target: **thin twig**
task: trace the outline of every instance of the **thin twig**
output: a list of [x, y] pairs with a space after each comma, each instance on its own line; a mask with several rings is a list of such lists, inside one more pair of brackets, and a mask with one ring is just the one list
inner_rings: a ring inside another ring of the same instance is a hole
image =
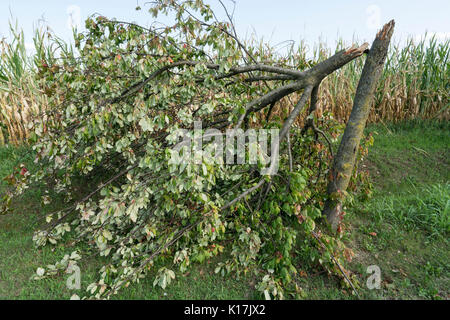
[[360, 299], [361, 299], [358, 292], [352, 282], [347, 275], [335, 257], [333, 253], [334, 252], [328, 251], [328, 250], [324, 244], [323, 244], [318, 235], [315, 231], [311, 231], [312, 234], [316, 239], [322, 247], [322, 248], [330, 253], [333, 261], [336, 264], [346, 280], [350, 285], [357, 296], [359, 300]]

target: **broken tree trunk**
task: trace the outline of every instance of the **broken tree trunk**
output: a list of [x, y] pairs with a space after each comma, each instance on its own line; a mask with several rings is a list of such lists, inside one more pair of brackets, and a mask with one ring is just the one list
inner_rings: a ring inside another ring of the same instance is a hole
[[337, 230], [341, 219], [342, 203], [351, 176], [353, 171], [356, 157], [360, 142], [370, 110], [371, 105], [376, 86], [381, 74], [387, 54], [390, 41], [393, 33], [395, 23], [393, 19], [383, 27], [376, 37], [368, 54], [357, 89], [351, 114], [349, 119], [341, 142], [337, 153], [334, 159], [333, 165], [327, 190], [328, 196], [323, 212], [333, 231]]

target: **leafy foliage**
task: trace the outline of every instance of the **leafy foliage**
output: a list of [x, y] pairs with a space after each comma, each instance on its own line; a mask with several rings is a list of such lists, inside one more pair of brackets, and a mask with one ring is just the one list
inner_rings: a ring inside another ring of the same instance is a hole
[[[60, 242], [70, 246], [76, 243], [86, 244], [89, 248], [72, 253], [53, 266], [38, 269], [36, 278], [42, 278], [72, 265], [94, 250], [109, 261], [99, 271], [99, 280], [86, 289], [94, 298], [108, 298], [122, 287], [140, 279], [156, 264], [171, 261], [174, 268], [183, 272], [194, 262], [202, 262], [224, 252], [227, 259], [216, 267], [216, 273], [253, 273], [262, 279], [257, 287], [266, 298], [283, 298], [285, 289], [295, 292], [296, 256], [299, 251], [308, 252], [310, 258], [317, 261], [328, 271], [339, 275], [343, 259], [352, 257], [339, 238], [318, 230], [331, 160], [331, 149], [342, 129], [327, 112], [315, 119], [315, 128], [330, 135], [331, 139], [322, 140], [315, 131], [292, 127], [287, 140], [282, 140], [279, 168], [277, 175], [260, 177], [257, 164], [231, 165], [202, 156], [204, 149], [195, 153], [200, 162], [190, 162], [180, 166], [171, 162], [172, 148], [177, 142], [178, 129], [192, 130], [194, 121], [202, 121], [204, 128], [224, 129], [243, 122], [247, 128], [284, 128], [285, 120], [281, 113], [269, 118], [264, 112], [262, 99], [273, 92], [272, 86], [290, 80], [289, 66], [263, 50], [248, 49], [237, 39], [232, 22], [219, 22], [209, 6], [200, 1], [160, 1], [150, 10], [155, 17], [162, 13], [174, 19], [174, 25], [147, 28], [98, 16], [86, 20], [87, 32], [74, 35], [79, 57], [70, 51], [61, 52], [61, 58], [48, 61], [43, 54], [38, 78], [48, 97], [49, 108], [34, 125], [31, 139], [39, 168], [36, 172], [20, 171], [9, 178], [16, 188], [5, 197], [4, 204], [27, 188], [44, 182], [49, 189], [65, 196], [68, 207], [47, 216], [45, 228], [36, 232], [33, 239], [38, 246]], [[163, 266], [157, 273], [154, 284], [165, 288], [176, 277], [173, 270]], [[86, 187], [80, 191], [75, 188], [80, 178]], [[277, 76], [267, 75], [269, 70], [278, 70]], [[50, 201], [47, 195], [43, 203]]]

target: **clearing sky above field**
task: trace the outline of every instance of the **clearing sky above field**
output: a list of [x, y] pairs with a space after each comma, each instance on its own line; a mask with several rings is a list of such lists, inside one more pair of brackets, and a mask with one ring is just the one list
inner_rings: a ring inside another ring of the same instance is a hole
[[[396, 19], [395, 41], [399, 42], [411, 37], [421, 39], [428, 31], [428, 37], [434, 33], [439, 40], [450, 39], [450, 0], [411, 1], [405, 0], [377, 0], [373, 1], [359, 0], [334, 1], [264, 0], [235, 0], [236, 4], [234, 17], [239, 35], [244, 39], [255, 35], [258, 39], [262, 37], [273, 45], [278, 45], [281, 49], [285, 40], [293, 40], [297, 43], [304, 39], [310, 47], [322, 40], [332, 47], [339, 38], [349, 45], [353, 41], [372, 41], [381, 25], [392, 19]], [[137, 0], [126, 1], [122, 0], [45, 0], [41, 1], [21, 0], [2, 0], [0, 4], [0, 37], [8, 37], [9, 33], [8, 21], [12, 18], [17, 19], [19, 26], [24, 30], [27, 46], [32, 47], [33, 28], [39, 25], [48, 25], [58, 36], [67, 41], [72, 39], [71, 26], [77, 26], [81, 32], [84, 28], [84, 19], [95, 13], [125, 21], [133, 21], [147, 27], [153, 21], [148, 9], [147, 1]], [[219, 11], [223, 12], [217, 0], [206, 1]], [[224, 0], [231, 10], [234, 8], [231, 0]], [[134, 10], [138, 4], [142, 7], [141, 11]]]

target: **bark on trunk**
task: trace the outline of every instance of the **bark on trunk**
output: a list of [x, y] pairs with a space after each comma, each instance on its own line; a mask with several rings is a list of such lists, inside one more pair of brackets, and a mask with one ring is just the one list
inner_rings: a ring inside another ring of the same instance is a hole
[[377, 35], [368, 54], [357, 89], [351, 114], [337, 153], [334, 160], [329, 182], [327, 190], [328, 194], [328, 200], [326, 201], [323, 213], [326, 217], [333, 231], [337, 230], [341, 219], [342, 205], [342, 201], [354, 168], [355, 160], [365, 125], [369, 114], [374, 92], [382, 71], [387, 54], [390, 41], [393, 33], [395, 22], [392, 20], [383, 27], [383, 28]]

